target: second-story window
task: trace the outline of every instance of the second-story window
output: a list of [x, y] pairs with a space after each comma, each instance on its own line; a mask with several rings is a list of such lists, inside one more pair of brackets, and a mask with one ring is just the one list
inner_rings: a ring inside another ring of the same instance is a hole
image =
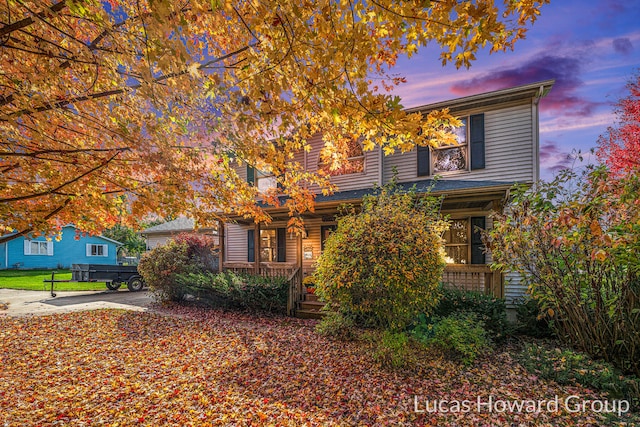
[[247, 182], [252, 185], [256, 186], [262, 193], [270, 189], [278, 187], [278, 183], [276, 178], [274, 174], [270, 172], [265, 172], [258, 170], [251, 166], [247, 165]]
[[485, 169], [485, 138], [484, 113], [460, 118], [462, 125], [452, 131], [456, 135], [457, 143], [453, 145], [444, 145], [438, 148], [426, 147], [417, 147], [417, 176], [430, 176], [442, 173]]
[[341, 166], [335, 169], [331, 169], [330, 164], [323, 162], [322, 158], [319, 159], [318, 170], [323, 172], [330, 176], [337, 176], [364, 172], [365, 162], [364, 154], [361, 143], [356, 139], [351, 139], [348, 143], [347, 147], [346, 160], [342, 162]]
[[461, 118], [462, 125], [451, 131], [456, 135], [457, 145], [446, 145], [432, 150], [432, 167], [433, 173], [439, 173], [457, 171], [463, 171], [468, 169], [468, 149], [467, 126], [467, 118]]
[[256, 185], [261, 192], [264, 192], [270, 189], [277, 187], [277, 181], [275, 175], [271, 173], [266, 172], [256, 171]]

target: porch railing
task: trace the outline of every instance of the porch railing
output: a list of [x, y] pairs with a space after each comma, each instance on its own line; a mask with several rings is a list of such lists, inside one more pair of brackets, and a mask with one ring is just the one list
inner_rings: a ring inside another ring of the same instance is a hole
[[[288, 288], [287, 314], [294, 317], [297, 304], [301, 297], [302, 275], [301, 269], [294, 264], [286, 263], [277, 263], [261, 262], [259, 266], [258, 275], [265, 277], [286, 277], [289, 285]], [[236, 262], [232, 263], [224, 263], [224, 270], [239, 273], [254, 275], [256, 274], [255, 264], [247, 262]]]
[[491, 270], [488, 266], [482, 265], [447, 265], [445, 268], [442, 281], [444, 285], [453, 288], [461, 289], [480, 292], [500, 298], [504, 298], [504, 291], [502, 273]]
[[[294, 271], [297, 268], [295, 264], [291, 263], [264, 262], [260, 262], [259, 266], [258, 275], [269, 277], [275, 277], [280, 276], [289, 277]], [[255, 264], [251, 262], [235, 262], [231, 263], [224, 263], [224, 271], [231, 271], [237, 273], [256, 274]]]
[[290, 316], [294, 316], [297, 308], [297, 304], [301, 299], [302, 276], [302, 272], [300, 268], [296, 268], [294, 272], [288, 277], [289, 288], [289, 292], [287, 304], [287, 314]]

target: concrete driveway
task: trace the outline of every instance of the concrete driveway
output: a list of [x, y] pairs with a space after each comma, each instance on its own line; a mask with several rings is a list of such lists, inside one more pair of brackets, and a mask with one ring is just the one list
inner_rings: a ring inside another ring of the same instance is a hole
[[53, 298], [49, 292], [41, 291], [30, 291], [6, 289], [0, 289], [0, 316], [16, 316], [45, 315], [75, 311], [91, 310], [107, 308], [115, 308], [142, 311], [146, 311], [153, 301], [148, 290], [137, 292], [131, 292], [127, 290], [109, 291], [56, 292], [57, 296]]

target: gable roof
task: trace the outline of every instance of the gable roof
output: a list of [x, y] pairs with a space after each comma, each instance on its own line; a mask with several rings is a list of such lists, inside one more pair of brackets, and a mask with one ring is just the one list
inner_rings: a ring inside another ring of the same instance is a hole
[[552, 79], [519, 86], [477, 94], [429, 104], [421, 106], [405, 109], [407, 113], [416, 112], [421, 112], [425, 113], [437, 109], [447, 108], [452, 112], [477, 108], [482, 108], [487, 106], [526, 99], [540, 98], [546, 96], [556, 81]]
[[[4, 243], [5, 241], [14, 240], [12, 239], [17, 238], [21, 237], [17, 232], [13, 232], [0, 236], [0, 243]], [[121, 242], [106, 237], [102, 235], [95, 235], [94, 237], [113, 243], [117, 246], [122, 246], [125, 245]], [[71, 224], [69, 224], [62, 227], [63, 228], [72, 228], [76, 229], [78, 228]]]
[[[140, 233], [144, 235], [153, 234], [163, 234], [170, 233], [189, 232], [193, 232], [195, 228], [195, 222], [192, 218], [182, 217], [177, 218], [177, 219], [170, 221], [154, 226], [147, 228]], [[202, 230], [214, 230], [216, 229], [210, 228], [203, 228]]]

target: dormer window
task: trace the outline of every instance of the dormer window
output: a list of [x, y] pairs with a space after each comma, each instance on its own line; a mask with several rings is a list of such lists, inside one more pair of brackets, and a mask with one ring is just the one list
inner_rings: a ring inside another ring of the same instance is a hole
[[330, 164], [323, 162], [322, 156], [320, 156], [318, 167], [318, 170], [323, 172], [329, 176], [338, 176], [364, 172], [365, 161], [364, 154], [361, 143], [356, 139], [350, 139], [347, 145], [346, 159], [339, 168], [331, 170]]

